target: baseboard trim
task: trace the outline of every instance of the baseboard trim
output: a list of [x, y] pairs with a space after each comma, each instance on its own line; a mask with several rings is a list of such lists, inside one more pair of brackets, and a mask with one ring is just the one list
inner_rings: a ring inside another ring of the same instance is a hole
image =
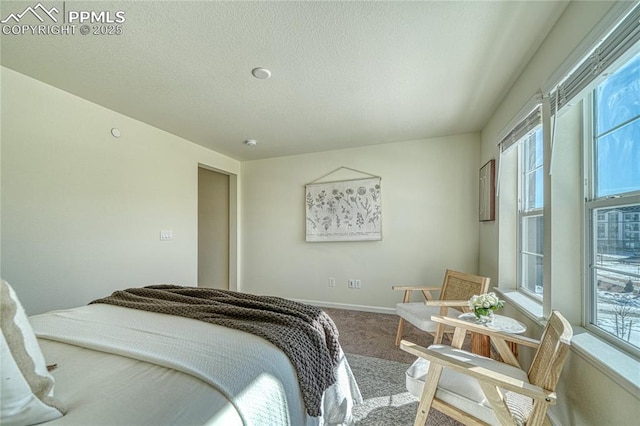
[[330, 302], [320, 301], [305, 300], [297, 299], [291, 299], [298, 302], [320, 307], [334, 308], [337, 309], [353, 310], [367, 312], [389, 314], [395, 314], [395, 308], [390, 308], [371, 306], [363, 305], [347, 304]]

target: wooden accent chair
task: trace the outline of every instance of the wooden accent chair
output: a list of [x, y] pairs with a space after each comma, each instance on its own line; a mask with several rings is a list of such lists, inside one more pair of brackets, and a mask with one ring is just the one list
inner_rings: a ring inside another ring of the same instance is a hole
[[[431, 345], [428, 349], [403, 340], [401, 344], [401, 349], [418, 356], [418, 360], [407, 371], [407, 389], [420, 399], [414, 426], [423, 426], [432, 407], [467, 425], [551, 425], [546, 415], [548, 407], [556, 402], [555, 389], [566, 358], [573, 333], [571, 325], [557, 311], [553, 311], [549, 319], [540, 341], [516, 335], [493, 331], [481, 326], [457, 319], [434, 317], [434, 320], [456, 327], [451, 346]], [[494, 345], [505, 361], [501, 362], [465, 351], [460, 349], [467, 331], [489, 335]], [[522, 369], [507, 345], [508, 341], [538, 349], [527, 373]]]
[[[396, 304], [396, 314], [400, 316], [395, 343], [397, 347], [402, 339], [405, 324], [405, 320], [418, 328], [434, 335], [434, 343], [441, 343], [444, 332], [452, 332], [453, 328], [448, 328], [431, 320], [432, 315], [457, 316], [470, 311], [467, 304], [471, 296], [482, 294], [488, 291], [490, 279], [486, 277], [472, 275], [447, 269], [442, 286], [433, 287], [415, 286], [392, 286], [393, 290], [404, 291], [403, 302]], [[425, 302], [410, 302], [413, 291], [420, 291], [425, 298]], [[440, 291], [439, 300], [435, 300], [431, 293], [433, 291]]]

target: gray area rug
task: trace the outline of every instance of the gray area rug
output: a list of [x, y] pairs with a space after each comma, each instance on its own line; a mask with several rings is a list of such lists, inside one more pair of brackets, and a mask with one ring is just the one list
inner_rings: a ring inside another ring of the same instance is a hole
[[405, 383], [405, 372], [410, 364], [358, 355], [347, 354], [347, 358], [355, 376], [364, 400], [363, 404], [359, 404], [354, 407], [354, 415], [357, 425], [378, 425], [382, 426], [399, 425], [412, 425], [414, 420], [417, 408], [417, 399], [406, 390]]
[[[407, 391], [405, 384], [405, 373], [410, 364], [353, 354], [345, 354], [351, 367], [363, 397], [363, 403], [355, 406], [354, 411], [355, 424], [363, 426], [409, 426], [413, 425], [419, 401]], [[456, 426], [461, 424], [435, 410], [431, 410], [426, 423], [429, 426]]]

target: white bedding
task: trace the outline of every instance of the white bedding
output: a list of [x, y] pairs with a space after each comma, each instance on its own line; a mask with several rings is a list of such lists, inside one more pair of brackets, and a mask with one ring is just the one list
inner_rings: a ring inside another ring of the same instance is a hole
[[[322, 418], [309, 417], [306, 413], [294, 368], [281, 350], [259, 337], [239, 331], [186, 318], [135, 310], [108, 305], [91, 305], [83, 307], [34, 316], [29, 319], [39, 339], [47, 362], [60, 365], [52, 373], [56, 381], [56, 397], [68, 404], [70, 413], [52, 423], [59, 424], [91, 424], [177, 424], [316, 425], [350, 424], [353, 403], [361, 401], [361, 396], [344, 355], [337, 371], [338, 381], [324, 393]], [[64, 396], [76, 398], [71, 406]], [[163, 413], [149, 412], [152, 408]]]

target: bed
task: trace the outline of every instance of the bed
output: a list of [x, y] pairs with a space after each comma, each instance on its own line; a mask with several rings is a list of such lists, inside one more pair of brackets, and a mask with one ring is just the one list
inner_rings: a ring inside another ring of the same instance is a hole
[[[349, 365], [340, 347], [336, 348], [331, 380], [318, 397], [318, 405], [315, 409], [309, 390], [324, 382], [321, 378], [301, 379], [298, 357], [315, 365], [315, 355], [306, 352], [291, 357], [268, 339], [242, 330], [196, 319], [105, 303], [93, 303], [86, 306], [28, 317], [28, 322], [37, 338], [37, 346], [50, 370], [39, 374], [53, 378], [51, 387], [41, 399], [53, 401], [44, 417], [48, 425], [255, 425], [336, 425], [352, 423], [352, 407], [362, 399]], [[5, 295], [14, 292], [3, 283], [3, 351], [5, 347]], [[5, 375], [5, 357], [3, 352], [3, 380]]]

